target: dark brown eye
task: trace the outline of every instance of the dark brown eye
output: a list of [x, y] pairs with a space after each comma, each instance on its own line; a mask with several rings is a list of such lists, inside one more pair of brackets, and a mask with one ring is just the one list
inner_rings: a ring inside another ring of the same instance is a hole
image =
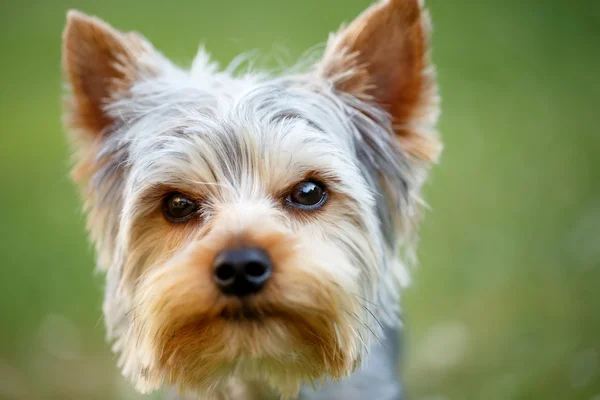
[[303, 210], [313, 210], [321, 207], [327, 201], [327, 193], [325, 190], [323, 185], [314, 181], [304, 181], [295, 186], [285, 201], [290, 205]]
[[193, 215], [198, 210], [198, 206], [196, 203], [180, 193], [171, 193], [163, 200], [163, 211], [166, 218], [171, 221], [176, 222], [181, 222], [185, 221]]

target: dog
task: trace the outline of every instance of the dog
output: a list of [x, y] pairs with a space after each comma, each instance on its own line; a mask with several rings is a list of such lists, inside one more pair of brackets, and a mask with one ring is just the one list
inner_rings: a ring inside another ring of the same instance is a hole
[[63, 37], [63, 66], [67, 86], [65, 120], [74, 156], [73, 179], [82, 191], [89, 235], [96, 248], [98, 269], [107, 275], [103, 311], [108, 335], [122, 372], [142, 394], [165, 388], [181, 398], [220, 399], [400, 399], [402, 390], [397, 361], [401, 327], [399, 301], [400, 290], [407, 285], [423, 206], [419, 191], [442, 148], [436, 128], [440, 101], [429, 55], [430, 18], [421, 0], [380, 0], [328, 39], [321, 59], [274, 75], [219, 67], [201, 47], [190, 68], [180, 68], [163, 56], [141, 34], [120, 32], [98, 18], [69, 10]]

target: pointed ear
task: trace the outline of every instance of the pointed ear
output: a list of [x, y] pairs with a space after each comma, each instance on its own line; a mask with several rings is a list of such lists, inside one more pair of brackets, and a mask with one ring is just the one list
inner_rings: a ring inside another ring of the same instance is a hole
[[67, 100], [67, 123], [71, 126], [83, 131], [95, 139], [116, 121], [104, 110], [109, 101], [127, 96], [133, 84], [143, 76], [153, 75], [157, 73], [148, 59], [154, 52], [152, 46], [142, 37], [136, 33], [123, 33], [116, 30], [103, 21], [76, 11], [69, 11], [67, 15], [67, 23], [63, 34], [62, 63], [66, 78], [72, 92]]
[[429, 66], [428, 51], [429, 16], [422, 6], [422, 0], [382, 0], [368, 9], [349, 25], [330, 37], [323, 60], [318, 66], [319, 73], [332, 82], [336, 90], [376, 103], [390, 113], [398, 142], [405, 153], [414, 159], [428, 162], [436, 160], [441, 149], [441, 144], [433, 130], [438, 114], [438, 97], [433, 71]]

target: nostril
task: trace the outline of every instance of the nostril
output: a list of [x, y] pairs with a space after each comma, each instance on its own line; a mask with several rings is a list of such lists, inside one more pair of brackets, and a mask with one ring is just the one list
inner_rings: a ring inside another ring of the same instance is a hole
[[256, 262], [250, 262], [246, 264], [245, 268], [245, 272], [247, 276], [254, 278], [259, 278], [263, 276], [267, 273], [268, 268], [267, 267], [264, 263]]
[[223, 263], [216, 268], [215, 273], [216, 278], [220, 281], [225, 282], [230, 280], [234, 278], [235, 274], [235, 269], [233, 265], [228, 263]]

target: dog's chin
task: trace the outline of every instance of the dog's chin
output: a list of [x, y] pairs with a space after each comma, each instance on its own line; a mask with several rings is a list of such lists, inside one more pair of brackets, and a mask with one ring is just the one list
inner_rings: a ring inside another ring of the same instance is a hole
[[158, 334], [151, 350], [153, 356], [145, 371], [144, 377], [148, 383], [164, 383], [170, 386], [176, 386], [183, 390], [209, 394], [220, 390], [233, 378], [243, 382], [261, 382], [287, 397], [295, 397], [303, 383], [318, 381], [326, 378], [339, 379], [351, 373], [357, 361], [356, 355], [341, 346], [340, 336], [344, 336], [344, 328], [319, 321], [308, 321], [298, 314], [287, 314], [279, 310], [266, 312], [244, 307], [240, 307], [234, 310], [226, 308], [210, 320], [202, 316], [196, 316], [174, 330], [164, 329], [162, 334]]
[[216, 393], [233, 378], [246, 382], [261, 382], [287, 397], [295, 397], [303, 383], [314, 383], [328, 378], [336, 380], [348, 376], [359, 363], [363, 347], [361, 331], [362, 325], [357, 324], [358, 306], [355, 297], [351, 296], [337, 284], [311, 273], [276, 273], [261, 293], [242, 299], [223, 295], [206, 283], [208, 278], [201, 275], [203, 271], [192, 265], [185, 263], [162, 268], [147, 275], [138, 288], [135, 312], [130, 345], [137, 364], [130, 373], [135, 378], [139, 391], [148, 392], [166, 385], [178, 387], [182, 390], [203, 394]]

